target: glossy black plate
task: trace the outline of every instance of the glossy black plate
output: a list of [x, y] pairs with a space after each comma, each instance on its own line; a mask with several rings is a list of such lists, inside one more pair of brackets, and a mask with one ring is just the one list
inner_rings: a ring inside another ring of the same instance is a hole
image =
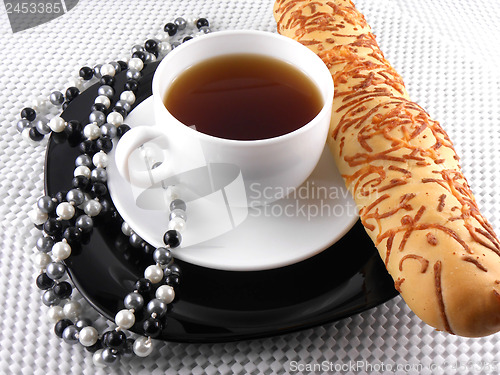
[[[160, 338], [165, 340], [185, 342], [211, 342], [247, 339], [286, 333], [338, 320], [381, 304], [397, 295], [392, 280], [359, 221], [342, 239], [328, 249], [308, 260], [285, 267], [266, 271], [238, 272], [214, 270], [178, 261], [182, 269], [182, 281], [177, 292], [178, 300], [173, 304], [168, 316], [168, 323]], [[117, 311], [123, 308], [123, 297], [132, 290], [133, 282], [143, 275], [143, 271], [152, 258], [129, 246], [127, 238], [121, 233], [119, 220], [110, 219], [94, 230], [89, 241], [73, 252], [67, 263], [71, 277], [82, 295], [102, 314], [112, 320]], [[70, 189], [75, 157], [79, 154], [78, 147], [67, 142], [60, 136], [52, 136], [47, 149], [45, 171], [45, 187], [47, 194], [53, 195], [59, 191]], [[85, 124], [97, 92], [97, 86], [93, 86], [76, 98], [61, 115], [68, 121], [74, 118]], [[157, 62], [144, 68], [142, 83], [137, 96], [136, 105], [151, 95], [151, 81]], [[120, 92], [125, 81], [123, 73], [117, 76], [115, 87]], [[256, 233], [255, 246], [266, 246]], [[132, 330], [140, 332], [140, 328], [134, 326]]]

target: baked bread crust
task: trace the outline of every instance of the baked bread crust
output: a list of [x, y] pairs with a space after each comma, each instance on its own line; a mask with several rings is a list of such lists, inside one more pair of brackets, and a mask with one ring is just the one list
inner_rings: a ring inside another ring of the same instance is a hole
[[438, 122], [434, 120], [418, 105], [410, 100], [401, 77], [384, 57], [364, 17], [349, 0], [277, 0], [273, 8], [278, 27], [278, 32], [302, 43], [318, 54], [330, 70], [336, 87], [328, 144], [347, 186], [357, 204], [362, 222], [395, 282], [395, 286], [411, 309], [425, 322], [440, 330], [463, 336], [475, 337], [488, 335], [500, 331], [500, 243], [491, 226], [481, 214], [470, 188], [461, 170], [458, 157], [450, 139]]

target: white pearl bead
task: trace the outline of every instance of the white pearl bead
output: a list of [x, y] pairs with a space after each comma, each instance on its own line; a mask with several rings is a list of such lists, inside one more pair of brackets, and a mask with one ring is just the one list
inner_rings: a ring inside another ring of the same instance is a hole
[[133, 350], [135, 354], [139, 357], [146, 357], [150, 355], [152, 353], [153, 349], [153, 345], [151, 339], [146, 337], [140, 337], [135, 340], [135, 341], [133, 345]]
[[103, 76], [107, 75], [113, 77], [115, 74], [115, 69], [112, 64], [106, 63], [101, 66], [100, 71], [101, 75]]
[[135, 323], [135, 316], [133, 312], [129, 310], [125, 309], [124, 310], [120, 310], [115, 316], [115, 322], [120, 328], [127, 329], [131, 328]]
[[157, 34], [155, 38], [161, 42], [163, 42], [167, 41], [171, 39], [170, 35], [166, 32], [162, 32], [158, 34]]
[[68, 83], [68, 87], [75, 87], [79, 90], [82, 91], [84, 85], [84, 81], [83, 78], [79, 77], [73, 77], [72, 79], [71, 77]]
[[108, 114], [107, 118], [107, 122], [114, 125], [117, 127], [123, 124], [123, 117], [120, 113], [116, 112], [112, 112]]
[[31, 141], [30, 134], [30, 128], [27, 128], [23, 129], [22, 133], [21, 133], [24, 139], [29, 140], [27, 141]]
[[94, 327], [90, 326], [85, 326], [87, 327], [82, 328], [80, 332], [79, 333], [79, 341], [82, 345], [87, 347], [93, 345], [97, 342], [98, 338], [98, 332]]
[[186, 225], [186, 221], [183, 219], [179, 217], [175, 217], [171, 219], [168, 224], [168, 229], [171, 230], [175, 230], [179, 232], [183, 232], [185, 229]]
[[197, 17], [189, 16], [191, 17], [186, 17], [187, 27], [192, 28], [194, 28], [198, 19]]
[[174, 200], [180, 198], [180, 193], [179, 188], [173, 185], [169, 186], [168, 187], [164, 193], [164, 196], [167, 201], [168, 204]]
[[80, 314], [82, 310], [82, 308], [81, 304], [75, 301], [69, 301], [64, 305], [63, 310], [63, 312], [66, 318], [73, 320], [77, 318]]
[[134, 69], [138, 71], [140, 71], [143, 69], [144, 65], [143, 61], [141, 59], [134, 57], [129, 60], [128, 65], [129, 69]]
[[52, 253], [55, 258], [61, 260], [67, 259], [71, 254], [71, 246], [66, 242], [58, 242], [52, 246]]
[[157, 289], [155, 294], [157, 298], [163, 301], [168, 304], [172, 302], [174, 300], [175, 296], [175, 292], [173, 288], [171, 286], [167, 285], [162, 285]]
[[49, 121], [48, 125], [52, 131], [58, 133], [62, 132], [65, 128], [66, 127], [66, 123], [64, 119], [58, 116], [55, 117], [54, 117]]
[[162, 280], [163, 276], [163, 272], [162, 268], [156, 265], [151, 265], [146, 268], [146, 269], [144, 273], [144, 277], [149, 280], [154, 284], [158, 283]]
[[51, 322], [55, 323], [64, 318], [63, 308], [61, 306], [57, 306], [56, 305], [49, 307], [47, 314], [48, 317]]
[[98, 95], [100, 96], [97, 96], [94, 102], [96, 104], [102, 104], [107, 108], [109, 108], [111, 104], [111, 102], [109, 98], [107, 96], [103, 95]]
[[47, 104], [48, 102], [45, 98], [41, 97], [34, 99], [31, 105], [31, 108], [38, 112], [42, 112], [47, 108]]
[[90, 178], [91, 174], [91, 170], [86, 166], [78, 166], [74, 171], [74, 177], [80, 176], [84, 176], [85, 177]]
[[102, 151], [100, 151], [94, 155], [92, 160], [94, 165], [99, 168], [106, 168], [108, 165], [109, 159], [107, 154]]
[[134, 103], [136, 99], [135, 94], [131, 91], [130, 91], [126, 90], [128, 91], [123, 91], [120, 96], [120, 99], [125, 101], [131, 105], [134, 104]]
[[99, 349], [92, 355], [94, 365], [97, 367], [99, 367], [103, 368], [107, 366], [105, 362], [103, 361], [102, 356], [103, 349]]
[[45, 268], [48, 264], [52, 262], [52, 258], [47, 254], [46, 253], [38, 252], [35, 256], [34, 263], [40, 268]]
[[166, 41], [163, 41], [159, 43], [159, 53], [165, 55], [168, 53], [172, 50], [172, 46], [170, 43]]
[[41, 211], [37, 208], [36, 208], [31, 211], [30, 210], [29, 216], [32, 222], [36, 225], [40, 225], [44, 223], [48, 218], [48, 214], [45, 213]]
[[102, 205], [97, 201], [93, 199], [91, 199], [84, 203], [83, 209], [86, 214], [91, 217], [97, 216], [100, 212], [102, 208]]
[[134, 233], [132, 229], [128, 223], [124, 222], [123, 221], [121, 228], [123, 234], [127, 236], [131, 236]]
[[68, 220], [72, 218], [74, 216], [75, 212], [75, 208], [70, 203], [66, 202], [63, 202], [58, 205], [56, 209], [56, 213], [60, 218], [64, 220]]
[[100, 137], [101, 133], [101, 130], [99, 126], [96, 125], [98, 124], [93, 123], [86, 125], [84, 128], [84, 135], [87, 139], [92, 140], [94, 140]]

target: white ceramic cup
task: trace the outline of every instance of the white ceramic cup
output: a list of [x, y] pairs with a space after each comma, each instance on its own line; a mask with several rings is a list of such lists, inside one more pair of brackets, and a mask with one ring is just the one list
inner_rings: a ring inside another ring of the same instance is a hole
[[[275, 33], [250, 30], [216, 32], [194, 39], [178, 47], [167, 55], [158, 66], [153, 78], [152, 88], [154, 105], [155, 125], [134, 127], [123, 136], [117, 146], [115, 156], [118, 170], [120, 174], [135, 185], [141, 185], [145, 181], [150, 185], [171, 177], [180, 161], [202, 158], [205, 165], [230, 164], [237, 166], [240, 170], [247, 193], [247, 206], [265, 204], [281, 198], [280, 192], [288, 191], [301, 185], [313, 171], [322, 153], [330, 124], [334, 86], [330, 72], [320, 58], [306, 47], [293, 40]], [[182, 73], [190, 67], [212, 57], [240, 53], [249, 53], [269, 56], [290, 63], [305, 73], [318, 88], [324, 105], [315, 118], [295, 131], [273, 138], [258, 140], [235, 140], [219, 138], [199, 132], [183, 124], [174, 117], [164, 105], [163, 99], [171, 83]], [[135, 170], [129, 159], [131, 154], [144, 143], [161, 138], [163, 143], [161, 147], [166, 161], [156, 168], [148, 171]], [[195, 163], [192, 168], [201, 166]]]

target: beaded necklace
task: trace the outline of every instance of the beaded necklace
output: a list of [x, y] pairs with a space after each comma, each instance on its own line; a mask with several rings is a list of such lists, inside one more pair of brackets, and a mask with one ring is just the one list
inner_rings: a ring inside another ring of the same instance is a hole
[[[165, 247], [154, 248], [137, 235], [128, 224], [116, 214], [118, 220], [122, 220], [122, 232], [129, 237], [130, 244], [152, 255], [153, 263], [144, 270], [144, 277], [136, 281], [133, 290], [125, 296], [123, 301], [124, 309], [117, 312], [114, 321], [117, 327], [100, 334], [89, 319], [82, 316], [82, 305], [72, 299], [73, 286], [66, 280], [66, 260], [71, 256], [72, 248], [91, 235], [97, 218], [115, 211], [108, 193], [106, 168], [109, 162], [108, 153], [113, 149], [113, 139], [117, 140], [131, 128], [123, 122], [136, 101], [135, 95], [141, 82], [141, 72], [145, 65], [162, 58], [173, 49], [193, 38], [210, 32], [209, 23], [205, 18], [187, 19], [180, 17], [164, 25], [164, 33], [132, 48], [129, 61], [116, 61], [97, 65], [93, 68], [85, 66], [79, 70], [79, 75], [63, 93], [59, 91], [52, 92], [48, 99], [36, 99], [32, 106], [23, 109], [16, 127], [23, 136], [34, 141], [40, 141], [50, 134], [54, 136], [63, 135], [67, 140], [78, 144], [80, 155], [76, 158], [71, 190], [64, 192], [59, 192], [53, 196], [41, 196], [30, 216], [35, 226], [43, 232], [36, 244], [35, 262], [41, 271], [36, 278], [36, 285], [43, 291], [42, 302], [49, 307], [48, 316], [55, 323], [54, 332], [68, 344], [80, 343], [93, 354], [93, 360], [96, 366], [104, 366], [117, 363], [120, 358], [134, 354], [140, 357], [147, 357], [153, 350], [153, 339], [160, 334], [166, 323], [168, 305], [175, 301], [175, 289], [180, 283], [181, 270], [174, 262], [170, 249], [178, 247], [182, 240], [181, 233], [186, 223], [186, 204], [172, 192], [168, 228], [164, 235]], [[48, 102], [65, 110], [70, 102], [97, 80], [99, 84], [98, 94], [90, 109], [89, 124], [83, 125], [75, 120], [66, 121], [60, 116], [55, 116], [48, 120], [39, 114], [46, 109]], [[142, 322], [143, 335], [133, 340], [124, 331], [137, 325], [136, 318], [137, 312], [145, 317]], [[121, 93], [115, 93], [115, 75], [123, 71], [127, 79]]]

